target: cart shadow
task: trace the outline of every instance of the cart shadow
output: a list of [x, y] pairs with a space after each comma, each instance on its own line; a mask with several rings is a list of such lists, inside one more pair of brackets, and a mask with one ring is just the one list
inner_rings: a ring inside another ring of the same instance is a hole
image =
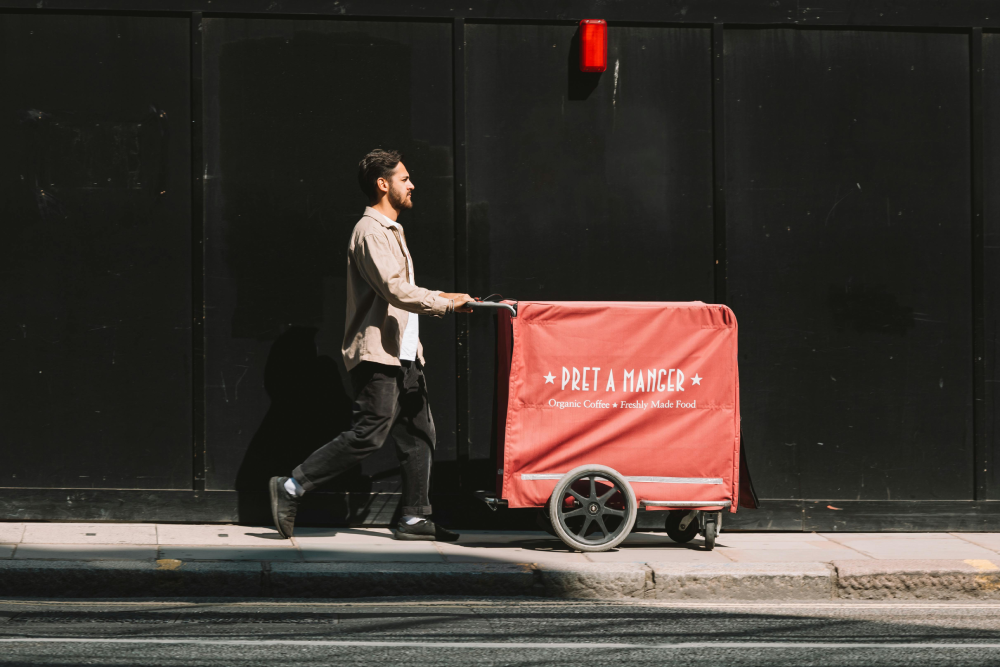
[[[564, 544], [559, 538], [540, 532], [533, 534], [520, 533], [516, 536], [502, 532], [459, 531], [460, 536], [458, 542], [450, 543], [454, 547], [482, 550], [503, 550], [518, 549], [529, 551], [572, 554], [577, 552]], [[620, 545], [608, 552], [636, 550], [670, 550], [707, 551], [702, 540], [683, 544], [674, 542], [665, 535], [643, 533], [633, 535]], [[322, 527], [304, 527], [296, 529], [296, 538], [308, 540], [312, 538], [353, 537], [371, 538], [377, 542], [394, 540], [391, 532], [386, 529]], [[265, 534], [253, 534], [266, 539], [282, 539], [275, 535]], [[723, 543], [717, 543], [716, 547], [725, 547]]]
[[[576, 553], [576, 550], [569, 548], [558, 537], [538, 536], [518, 540], [492, 541], [480, 539], [460, 539], [456, 546], [481, 549], [522, 549], [528, 551], [540, 551], [558, 553]], [[614, 552], [622, 550], [674, 550], [707, 551], [703, 541], [692, 542], [683, 544], [674, 542], [667, 537], [651, 536], [644, 535], [637, 538], [633, 538], [615, 548], [607, 551]], [[722, 543], [717, 543], [715, 547], [725, 547]]]
[[385, 529], [344, 528], [330, 527], [312, 527], [300, 528], [296, 527], [295, 532], [295, 537], [300, 538], [336, 537], [339, 536], [361, 536], [369, 538], [382, 539], [393, 541], [392, 533]]

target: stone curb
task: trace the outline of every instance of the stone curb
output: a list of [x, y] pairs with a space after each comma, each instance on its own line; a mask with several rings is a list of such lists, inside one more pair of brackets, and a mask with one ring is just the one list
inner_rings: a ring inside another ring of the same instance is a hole
[[25, 560], [0, 562], [0, 596], [62, 598], [196, 597], [349, 598], [396, 596], [532, 596], [571, 599], [649, 599], [679, 601], [880, 599], [1000, 599], [1000, 568], [987, 561], [887, 561], [853, 560], [832, 563], [635, 563], [581, 564], [391, 563], [342, 562], [336, 563], [153, 561], [128, 560], [112, 561]]
[[852, 599], [914, 599], [937, 600], [1000, 598], [1000, 568], [987, 560], [851, 560], [833, 562], [837, 572], [838, 597]]
[[262, 579], [262, 564], [253, 562], [196, 562], [132, 560], [86, 561], [26, 560], [0, 562], [0, 596], [71, 598], [106, 597], [243, 597], [249, 595], [259, 595]]
[[657, 599], [678, 600], [829, 600], [833, 597], [835, 574], [831, 567], [825, 563], [799, 562], [782, 563], [650, 563], [654, 582], [653, 596]]
[[537, 582], [538, 593], [547, 597], [568, 598], [610, 599], [621, 598], [646, 598], [652, 582], [649, 568], [637, 563], [591, 564], [574, 563], [560, 565], [557, 569], [550, 566], [536, 566], [534, 570]]

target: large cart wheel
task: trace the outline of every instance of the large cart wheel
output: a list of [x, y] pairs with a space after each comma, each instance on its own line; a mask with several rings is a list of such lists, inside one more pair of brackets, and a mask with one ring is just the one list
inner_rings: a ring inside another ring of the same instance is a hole
[[618, 473], [609, 467], [600, 465], [585, 465], [574, 469], [564, 475], [557, 484], [549, 503], [549, 516], [558, 537], [568, 546], [579, 551], [590, 552], [606, 551], [618, 545], [628, 536], [637, 516], [637, 502], [635, 494], [629, 483]]
[[675, 542], [681, 544], [687, 543], [696, 537], [699, 531], [699, 523], [697, 510], [669, 510], [665, 526], [666, 531], [669, 537]]

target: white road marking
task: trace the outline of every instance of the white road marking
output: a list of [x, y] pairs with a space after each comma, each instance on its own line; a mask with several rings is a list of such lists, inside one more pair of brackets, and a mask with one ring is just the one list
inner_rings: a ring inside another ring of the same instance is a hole
[[562, 642], [445, 642], [337, 640], [217, 640], [174, 638], [118, 638], [21, 637], [17, 638], [0, 638], [0, 643], [70, 643], [93, 644], [173, 644], [215, 646], [292, 646], [347, 647], [421, 648], [438, 649], [447, 648], [518, 649], [603, 649], [676, 650], [733, 648], [738, 649], [801, 649], [805, 648], [850, 649], [1000, 649], [1000, 643], [959, 643], [845, 642], [688, 642], [666, 643]]
[[990, 610], [1000, 609], [1000, 603], [971, 602], [967, 603], [902, 602], [766, 602], [736, 602], [718, 601], [712, 602], [652, 600], [549, 600], [529, 601], [523, 600], [471, 601], [465, 600], [419, 601], [410, 600], [377, 602], [300, 600], [296, 601], [227, 601], [198, 602], [178, 600], [105, 601], [71, 600], [0, 600], [0, 606], [35, 606], [126, 607], [160, 607], [193, 608], [258, 607], [262, 608], [305, 607], [352, 607], [446, 608], [453, 607], [484, 608], [494, 607], [511, 608], [552, 607], [648, 607], [690, 609], [847, 609], [853, 610], [878, 609], [968, 609]]

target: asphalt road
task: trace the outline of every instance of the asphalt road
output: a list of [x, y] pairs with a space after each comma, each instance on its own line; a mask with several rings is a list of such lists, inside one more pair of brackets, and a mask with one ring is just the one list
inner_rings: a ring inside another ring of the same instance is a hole
[[389, 598], [376, 601], [294, 602], [256, 601], [0, 601], [0, 665], [106, 665], [191, 666], [408, 665], [730, 665], [1000, 665], [1000, 603], [805, 603], [689, 604], [642, 602], [621, 603], [516, 599], [410, 600]]

